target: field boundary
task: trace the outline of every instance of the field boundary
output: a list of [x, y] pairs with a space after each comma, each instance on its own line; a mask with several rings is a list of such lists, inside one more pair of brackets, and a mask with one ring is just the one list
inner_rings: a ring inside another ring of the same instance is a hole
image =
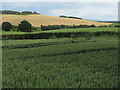
[[29, 34], [25, 34], [11, 35], [2, 35], [2, 40], [16, 40], [31, 39], [45, 39], [54, 38], [52, 37], [56, 38], [60, 38], [64, 37], [68, 38], [71, 37], [71, 38], [75, 37], [90, 36], [98, 36], [113, 35], [118, 35], [118, 32], [108, 31], [100, 31], [102, 32], [98, 31], [100, 32], [68, 32], [60, 33], [61, 32], [54, 33], [51, 32], [51, 33], [46, 32], [48, 33], [43, 33]]

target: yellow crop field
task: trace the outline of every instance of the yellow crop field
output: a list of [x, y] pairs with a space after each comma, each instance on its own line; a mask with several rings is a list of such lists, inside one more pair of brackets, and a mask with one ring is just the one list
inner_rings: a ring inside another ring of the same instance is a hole
[[83, 24], [88, 25], [92, 25], [93, 24], [97, 26], [102, 25], [109, 25], [113, 23], [106, 23], [93, 21], [87, 20], [82, 19], [84, 20], [77, 19], [67, 18], [57, 17], [42, 15], [2, 15], [2, 22], [9, 22], [14, 25], [18, 25], [22, 20], [26, 20], [30, 22], [33, 26], [38, 27], [41, 25], [62, 25], [60, 24], [67, 25], [74, 25], [72, 24], [76, 25], [80, 25]]

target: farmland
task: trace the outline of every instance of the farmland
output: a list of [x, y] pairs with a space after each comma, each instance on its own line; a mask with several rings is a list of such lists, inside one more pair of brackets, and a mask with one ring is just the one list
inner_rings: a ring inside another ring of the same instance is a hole
[[73, 38], [61, 38], [45, 39], [23, 40], [3, 40], [3, 47], [2, 45], [3, 51], [3, 87], [8, 88], [61, 88], [114, 88], [118, 87], [118, 50], [117, 52], [118, 46], [118, 40], [117, 36], [103, 36], [97, 37], [93, 36], [89, 38], [89, 39], [85, 37]]
[[73, 89], [75, 88], [79, 90], [84, 89], [92, 89], [96, 88], [104, 89], [108, 88], [119, 89], [120, 87], [119, 82], [120, 82], [119, 78], [120, 74], [119, 65], [119, 30], [120, 24], [119, 26], [120, 21], [117, 17], [119, 16], [117, 12], [118, 5], [117, 1], [112, 1], [108, 2], [108, 0], [104, 1], [105, 2], [100, 1], [90, 0], [87, 2], [80, 0], [74, 2], [71, 0], [67, 0], [63, 2], [57, 2], [45, 1], [37, 2], [34, 0], [32, 2], [29, 0], [29, 2], [26, 0], [22, 1], [14, 2], [8, 2], [2, 1], [2, 7], [0, 11], [1, 19], [0, 32], [1, 48], [0, 52], [1, 57], [0, 66], [1, 66], [0, 73], [0, 85], [2, 89], [26, 89], [40, 89], [44, 88], [49, 89], [49, 88], [54, 90], [55, 88], [60, 89], [68, 88]]
[[[13, 28], [9, 31], [2, 31], [2, 64], [3, 68], [2, 73], [3, 79], [2, 83], [4, 88], [118, 88], [118, 74], [119, 76], [118, 67], [118, 28], [110, 23], [97, 22], [93, 21], [85, 20], [80, 20], [68, 18], [53, 17], [49, 16], [39, 15], [3, 15], [3, 21], [7, 20], [14, 25], [18, 25], [18, 22], [23, 19], [27, 19], [37, 30], [33, 30], [33, 28], [31, 32], [23, 32], [17, 31], [17, 29]], [[40, 28], [40, 24], [48, 25], [48, 23], [52, 25], [56, 24], [61, 25], [61, 24], [68, 25], [73, 25], [73, 23], [76, 25], [81, 24], [85, 24], [90, 25], [95, 24], [95, 27], [83, 28], [69, 28], [50, 30], [46, 30], [42, 31]], [[99, 27], [99, 25], [109, 25], [107, 26]], [[38, 23], [39, 19], [41, 22]], [[56, 22], [59, 20], [59, 23]]]
[[93, 24], [97, 26], [102, 25], [111, 25], [112, 23], [97, 22], [88, 20], [84, 20], [83, 18], [83, 20], [68, 18], [63, 18], [50, 16], [44, 15], [8, 15], [10, 14], [6, 15], [5, 14], [3, 15], [2, 16], [2, 22], [6, 22], [6, 21], [11, 23], [13, 25], [17, 25], [21, 22], [19, 21], [25, 20], [29, 21], [33, 26], [38, 27], [41, 25], [62, 25], [60, 24], [67, 25], [74, 25], [72, 24], [77, 25], [84, 24], [88, 25], [92, 25]]

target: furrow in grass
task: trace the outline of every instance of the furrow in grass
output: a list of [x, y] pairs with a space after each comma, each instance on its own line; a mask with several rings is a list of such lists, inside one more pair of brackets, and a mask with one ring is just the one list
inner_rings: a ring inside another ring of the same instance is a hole
[[[2, 48], [7, 49], [18, 49], [18, 48], [22, 49], [27, 48], [40, 47], [44, 46], [57, 45], [64, 44], [77, 43], [86, 42], [84, 41], [68, 41], [64, 42], [55, 42], [41, 43], [30, 44], [18, 46], [2, 46]], [[87, 41], [90, 42], [97, 42], [95, 41]]]
[[[32, 56], [20, 58], [11, 58], [8, 60], [19, 59], [25, 59], [34, 58], [47, 57], [57, 56], [66, 55], [78, 54], [83, 53], [96, 52], [110, 50], [117, 50], [117, 48], [113, 47], [109, 47], [111, 48], [99, 48], [86, 50], [83, 50], [70, 52], [59, 53], [53, 54], [45, 54], [37, 56]], [[3, 59], [4, 61], [4, 58]]]

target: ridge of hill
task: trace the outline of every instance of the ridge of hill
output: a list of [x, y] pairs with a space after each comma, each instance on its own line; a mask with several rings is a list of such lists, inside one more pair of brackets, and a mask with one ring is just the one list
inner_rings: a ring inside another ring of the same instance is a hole
[[57, 17], [44, 15], [8, 15], [4, 14], [3, 16], [2, 14], [2, 22], [9, 22], [14, 25], [18, 25], [22, 20], [26, 20], [30, 22], [33, 26], [38, 27], [41, 25], [62, 25], [60, 24], [67, 25], [82, 25], [80, 24], [85, 25], [83, 24], [88, 25], [93, 25], [93, 24], [97, 26], [104, 25], [110, 25], [113, 23], [99, 22], [93, 21], [81, 19], [82, 20], [78, 19], [68, 18]]

